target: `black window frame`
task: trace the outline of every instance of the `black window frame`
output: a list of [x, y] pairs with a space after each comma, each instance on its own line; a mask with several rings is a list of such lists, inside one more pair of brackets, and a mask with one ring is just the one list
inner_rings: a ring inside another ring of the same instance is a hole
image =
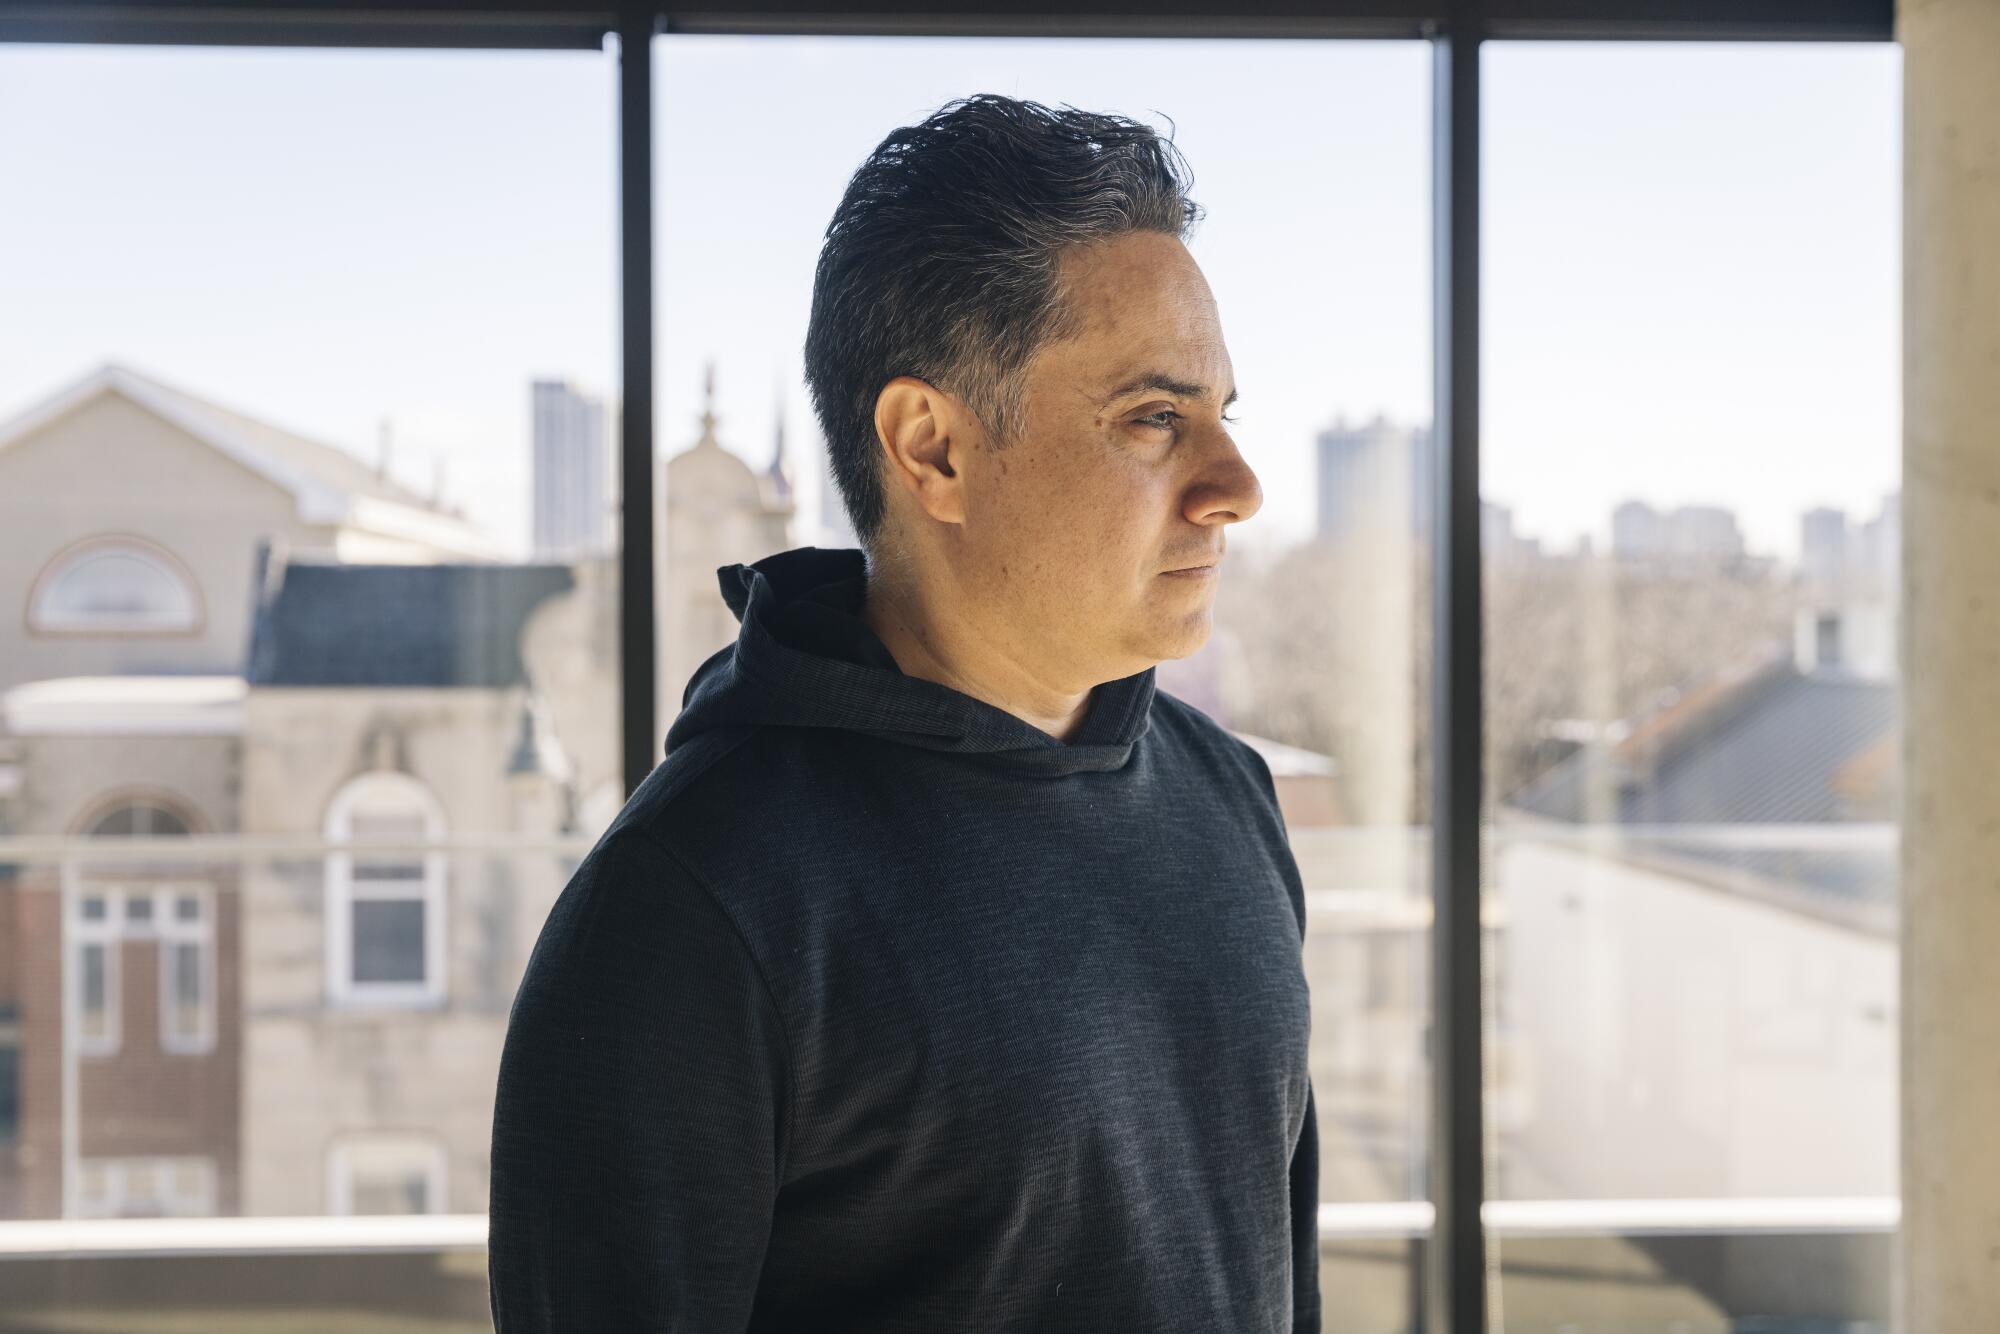
[[620, 598], [623, 775], [628, 793], [658, 764], [654, 555], [652, 37], [670, 33], [1378, 39], [1427, 40], [1432, 46], [1434, 481], [1433, 569], [1432, 904], [1431, 1134], [1425, 1174], [1435, 1218], [1412, 1273], [1415, 1327], [1458, 1334], [1486, 1334], [1480, 903], [1482, 755], [1479, 379], [1480, 47], [1485, 41], [1895, 41], [1895, 0], [1242, 0], [1196, 4], [1190, 0], [988, 0], [976, 7], [921, 0], [879, 0], [863, 15], [811, 0], [710, 0], [698, 10], [632, 3], [566, 6], [551, 0], [280, 0], [0, 3], [0, 42], [602, 50], [607, 33], [619, 35], [619, 183], [622, 389], [619, 425], [622, 531]]

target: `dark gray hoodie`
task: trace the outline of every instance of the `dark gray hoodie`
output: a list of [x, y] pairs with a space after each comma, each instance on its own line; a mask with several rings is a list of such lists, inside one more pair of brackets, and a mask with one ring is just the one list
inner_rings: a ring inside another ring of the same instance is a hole
[[1067, 743], [986, 702], [904, 673], [858, 613], [866, 591], [861, 552], [803, 547], [717, 572], [741, 633], [695, 672], [659, 764], [578, 868], [548, 917], [515, 1000], [500, 1068], [492, 1147], [490, 1289], [498, 1334], [635, 1331], [1053, 1331], [1277, 1334], [1320, 1330], [1316, 1240], [1317, 1141], [1307, 1063], [1310, 1011], [1301, 958], [1305, 903], [1267, 766], [1253, 749], [1141, 673], [1095, 687], [1082, 728]]

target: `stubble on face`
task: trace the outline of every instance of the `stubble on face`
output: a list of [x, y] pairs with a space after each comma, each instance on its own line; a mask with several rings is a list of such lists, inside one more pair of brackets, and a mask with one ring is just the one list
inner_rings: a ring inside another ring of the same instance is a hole
[[[1255, 511], [1255, 481], [1233, 449], [1217, 450], [1219, 400], [1235, 384], [1212, 293], [1194, 260], [1177, 237], [1142, 231], [1076, 249], [1064, 256], [1065, 291], [1077, 332], [1039, 350], [1022, 375], [1018, 434], [1009, 443], [972, 450], [960, 569], [978, 580], [986, 604], [1024, 652], [1046, 654], [1053, 674], [1069, 680], [1110, 680], [1198, 650], [1209, 636], [1216, 576], [1169, 576], [1168, 568], [1214, 559], [1225, 544], [1217, 504], [1190, 496], [1218, 485], [1243, 497], [1229, 502], [1237, 510]], [[1209, 391], [1205, 402], [1149, 385], [1112, 397], [1112, 391], [1150, 374]]]

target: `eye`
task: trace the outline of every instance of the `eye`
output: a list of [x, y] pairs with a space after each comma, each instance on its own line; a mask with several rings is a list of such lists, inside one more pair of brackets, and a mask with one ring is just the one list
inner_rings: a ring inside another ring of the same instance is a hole
[[[1157, 412], [1135, 419], [1138, 423], [1150, 426], [1156, 429], [1173, 429], [1175, 424], [1184, 419], [1181, 414], [1172, 409], [1163, 409]], [[1240, 417], [1224, 414], [1218, 419], [1226, 424], [1236, 424]]]

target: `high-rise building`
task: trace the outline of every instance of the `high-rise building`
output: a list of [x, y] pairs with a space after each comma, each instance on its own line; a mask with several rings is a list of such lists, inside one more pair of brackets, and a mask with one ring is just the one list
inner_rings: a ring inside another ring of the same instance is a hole
[[1617, 506], [1612, 515], [1612, 549], [1615, 558], [1624, 561], [1698, 563], [1738, 560], [1746, 553], [1744, 540], [1735, 513], [1723, 507], [1691, 504], [1663, 512], [1640, 500], [1629, 500]]
[[1805, 512], [1801, 517], [1801, 572], [1814, 587], [1826, 590], [1838, 590], [1849, 575], [1850, 547], [1850, 529], [1845, 511], [1830, 507], [1820, 507]]
[[1637, 500], [1628, 500], [1615, 508], [1612, 517], [1612, 550], [1615, 557], [1624, 560], [1648, 560], [1661, 558], [1666, 549], [1665, 517], [1650, 505]]
[[533, 511], [533, 547], [537, 558], [564, 560], [610, 553], [614, 541], [609, 450], [603, 401], [584, 394], [563, 380], [537, 379], [532, 385]]
[[1895, 602], [1901, 598], [1899, 584], [1902, 538], [1901, 533], [1900, 490], [1886, 493], [1876, 517], [1862, 523], [1859, 528], [1857, 560], [1867, 595]]
[[1365, 532], [1384, 532], [1421, 542], [1429, 533], [1432, 504], [1430, 427], [1399, 425], [1379, 414], [1366, 423], [1350, 424], [1344, 415], [1317, 437], [1317, 535], [1321, 541], [1340, 541]]

